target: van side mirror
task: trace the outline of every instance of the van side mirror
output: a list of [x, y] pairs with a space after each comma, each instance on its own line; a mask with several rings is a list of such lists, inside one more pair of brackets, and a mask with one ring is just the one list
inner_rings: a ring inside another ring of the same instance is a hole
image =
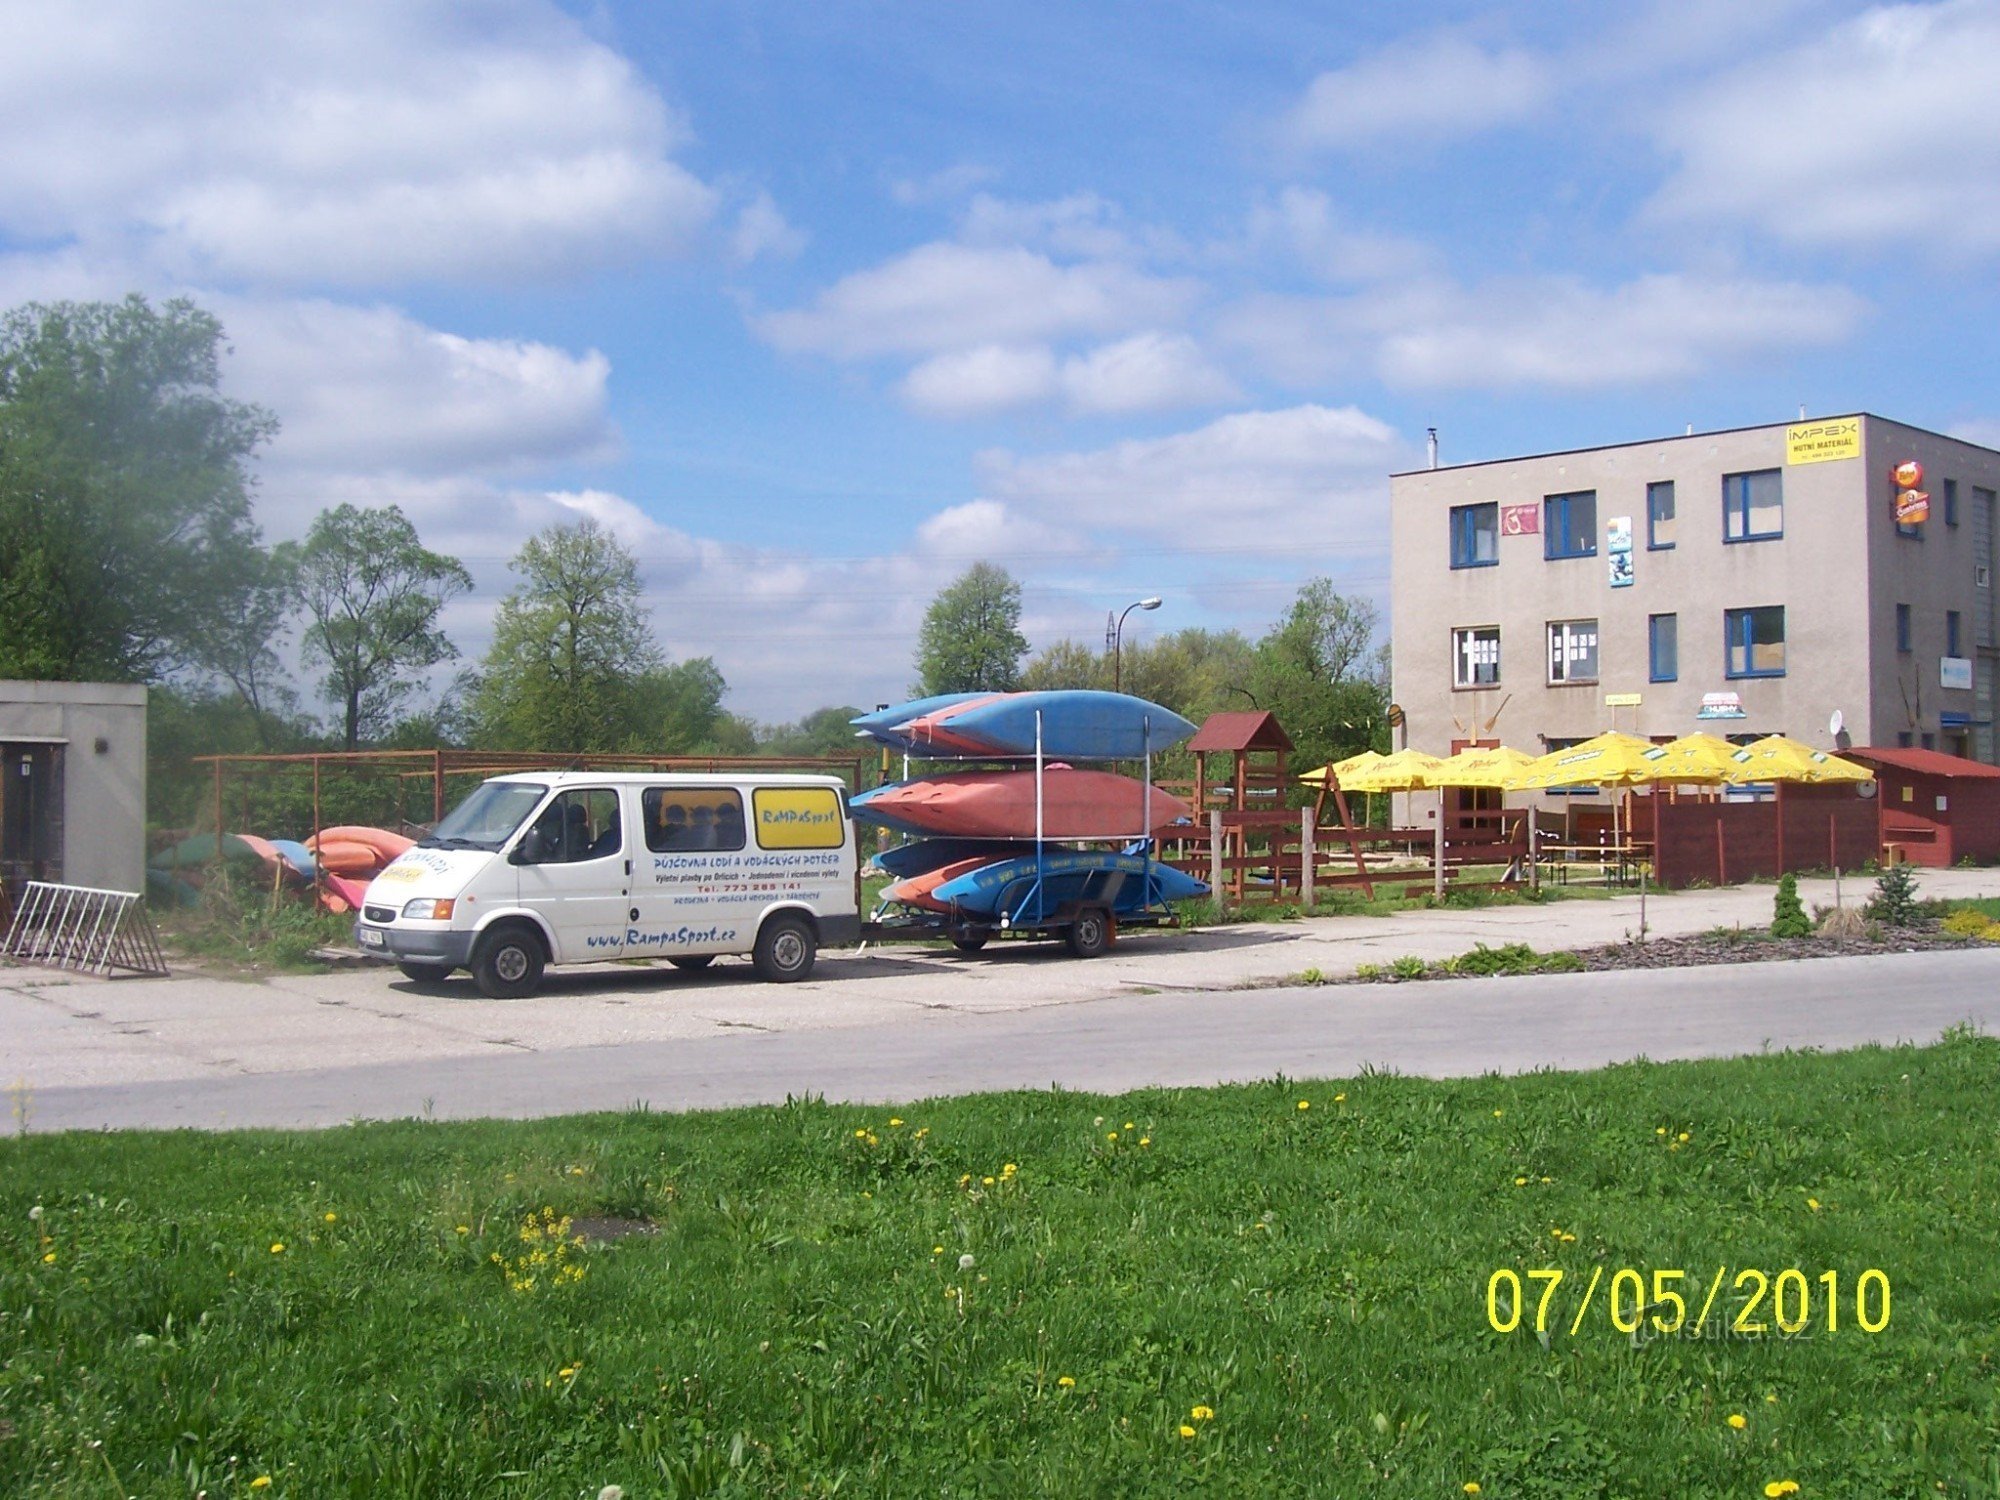
[[508, 852], [507, 861], [510, 865], [519, 866], [535, 863], [532, 852], [533, 842], [531, 837], [522, 839]]

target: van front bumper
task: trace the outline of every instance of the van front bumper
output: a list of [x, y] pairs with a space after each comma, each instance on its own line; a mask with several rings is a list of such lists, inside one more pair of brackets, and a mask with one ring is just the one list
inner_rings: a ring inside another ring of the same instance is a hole
[[357, 944], [365, 955], [401, 962], [415, 962], [463, 968], [468, 962], [474, 936], [468, 932], [414, 929], [375, 924], [363, 920], [356, 923]]

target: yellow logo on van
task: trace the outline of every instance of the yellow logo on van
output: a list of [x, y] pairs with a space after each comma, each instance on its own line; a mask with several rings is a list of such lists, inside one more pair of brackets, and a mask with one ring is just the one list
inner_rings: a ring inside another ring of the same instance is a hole
[[752, 797], [758, 844], [767, 849], [828, 849], [842, 847], [846, 836], [838, 794], [830, 788], [768, 788], [753, 790]]

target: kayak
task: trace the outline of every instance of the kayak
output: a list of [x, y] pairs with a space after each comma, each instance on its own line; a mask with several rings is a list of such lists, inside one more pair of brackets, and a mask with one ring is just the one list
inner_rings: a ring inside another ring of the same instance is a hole
[[1042, 776], [1038, 827], [1037, 774], [1032, 770], [980, 770], [945, 773], [872, 789], [851, 799], [850, 807], [858, 820], [904, 831], [995, 839], [1127, 839], [1156, 832], [1193, 816], [1187, 802], [1134, 779], [1106, 771], [1046, 768]]
[[1109, 851], [1054, 850], [985, 865], [938, 884], [929, 894], [933, 900], [959, 913], [1031, 924], [1048, 920], [1067, 904], [1083, 902], [1106, 905], [1117, 915], [1129, 915], [1178, 901], [1207, 896], [1210, 888], [1203, 882], [1161, 862]]

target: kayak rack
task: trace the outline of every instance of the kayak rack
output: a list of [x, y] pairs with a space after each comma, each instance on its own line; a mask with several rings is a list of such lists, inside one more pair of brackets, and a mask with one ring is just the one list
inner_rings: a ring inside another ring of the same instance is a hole
[[[1041, 913], [1040, 898], [1046, 877], [1045, 858], [1050, 842], [1046, 835], [1044, 715], [1040, 707], [1035, 710], [1035, 875], [1006, 889], [996, 902], [997, 918], [973, 918], [956, 908], [947, 913], [909, 911], [885, 920], [880, 906], [875, 917], [861, 924], [861, 942], [948, 940], [962, 952], [978, 952], [991, 938], [1062, 940], [1077, 957], [1097, 956], [1109, 948], [1121, 928], [1179, 928], [1179, 917], [1169, 907], [1144, 904], [1136, 912], [1117, 914], [1116, 901], [1130, 872], [1121, 870], [1104, 871], [1103, 885], [1087, 882], [1082, 895], [1064, 901], [1051, 912]], [[1141, 779], [1140, 828], [1136, 834], [1112, 834], [1069, 842], [1137, 844], [1142, 892], [1151, 886], [1154, 865], [1152, 823], [1153, 782], [1152, 720], [1150, 714], [1141, 721], [1143, 774]], [[1026, 910], [1040, 913], [1035, 919], [1017, 922], [1012, 914]], [[909, 780], [911, 753], [903, 749], [903, 780]], [[1020, 884], [1026, 887], [1016, 899], [1009, 899]], [[996, 756], [963, 758], [1008, 759]]]

